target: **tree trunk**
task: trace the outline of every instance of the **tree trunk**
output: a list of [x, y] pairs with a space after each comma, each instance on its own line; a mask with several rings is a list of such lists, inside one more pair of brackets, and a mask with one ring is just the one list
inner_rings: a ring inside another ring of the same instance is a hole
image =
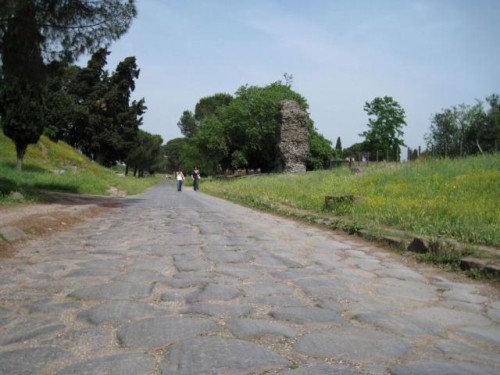
[[17, 159], [16, 166], [16, 170], [22, 170], [23, 160], [24, 157], [26, 152], [27, 146], [28, 145], [16, 143], [16, 151]]
[[483, 151], [479, 143], [478, 139], [476, 139], [476, 145], [478, 148], [481, 154], [483, 154]]

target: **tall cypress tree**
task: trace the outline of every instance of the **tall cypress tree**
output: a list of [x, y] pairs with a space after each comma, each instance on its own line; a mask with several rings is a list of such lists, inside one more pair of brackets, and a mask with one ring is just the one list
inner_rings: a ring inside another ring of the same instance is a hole
[[22, 162], [28, 145], [38, 142], [44, 128], [44, 96], [46, 80], [45, 69], [42, 58], [40, 46], [42, 39], [35, 15], [35, 7], [31, 1], [20, 2], [16, 3], [15, 16], [9, 19], [7, 29], [3, 37], [2, 53], [3, 57], [3, 77], [1, 91], [0, 110], [2, 127], [4, 134], [13, 140], [16, 146], [17, 160], [16, 169], [22, 169]]

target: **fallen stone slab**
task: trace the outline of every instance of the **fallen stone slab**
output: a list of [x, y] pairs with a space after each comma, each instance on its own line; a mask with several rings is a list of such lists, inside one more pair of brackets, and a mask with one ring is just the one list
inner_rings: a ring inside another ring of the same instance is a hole
[[123, 354], [109, 356], [87, 360], [67, 367], [56, 373], [56, 375], [93, 374], [113, 374], [128, 375], [147, 374], [151, 373], [155, 364], [155, 359], [151, 355], [144, 353], [129, 353]]
[[231, 374], [261, 374], [274, 369], [279, 369], [289, 365], [291, 363], [277, 354], [269, 350], [252, 343], [236, 339], [226, 339], [212, 336], [214, 337], [204, 337], [187, 340], [172, 347], [169, 353], [163, 361], [160, 366], [163, 375], [208, 375]]
[[220, 327], [215, 323], [207, 318], [175, 317], [160, 317], [143, 320], [125, 325], [119, 328], [117, 335], [120, 344], [125, 347], [144, 348], [152, 348], [166, 346], [185, 339], [194, 337], [198, 335], [212, 331], [217, 331]]

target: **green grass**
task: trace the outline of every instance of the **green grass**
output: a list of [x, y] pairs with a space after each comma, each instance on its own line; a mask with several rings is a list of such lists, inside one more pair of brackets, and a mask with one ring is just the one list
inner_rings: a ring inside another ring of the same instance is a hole
[[[284, 207], [322, 213], [328, 212], [350, 225], [376, 232], [387, 227], [414, 234], [436, 238], [448, 238], [467, 243], [500, 246], [500, 154], [449, 160], [430, 160], [408, 163], [382, 163], [363, 167], [362, 173], [354, 174], [347, 168], [297, 174], [269, 175], [236, 179], [204, 181], [202, 189], [212, 194], [255, 207], [278, 211]], [[356, 196], [353, 204], [340, 204], [327, 211], [324, 204], [325, 196], [341, 196], [349, 194]]]
[[109, 188], [113, 187], [132, 195], [143, 191], [161, 180], [162, 176], [141, 179], [121, 174], [114, 170], [102, 167], [85, 157], [63, 142], [53, 142], [43, 136], [37, 144], [29, 146], [23, 164], [23, 171], [15, 170], [16, 158], [14, 143], [0, 132], [0, 205], [18, 203], [9, 198], [12, 191], [21, 192], [28, 202], [41, 202], [44, 198], [43, 191], [59, 191], [86, 194], [106, 195]]

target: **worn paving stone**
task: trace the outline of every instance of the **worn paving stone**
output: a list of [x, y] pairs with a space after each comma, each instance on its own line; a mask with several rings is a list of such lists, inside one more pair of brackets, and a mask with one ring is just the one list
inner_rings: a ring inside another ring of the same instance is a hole
[[148, 304], [131, 301], [111, 301], [94, 307], [86, 311], [84, 311], [78, 314], [78, 318], [84, 320], [88, 321], [94, 324], [100, 324], [104, 322], [109, 322], [132, 319], [143, 318], [156, 315], [166, 314], [167, 310]]
[[83, 375], [107, 374], [134, 375], [146, 375], [151, 374], [156, 362], [154, 357], [150, 355], [142, 353], [131, 353], [129, 354], [121, 354], [91, 359], [71, 365], [57, 372], [56, 375], [72, 375], [76, 374]]
[[81, 303], [73, 301], [71, 302], [55, 303], [50, 300], [30, 305], [28, 309], [31, 314], [44, 313], [52, 313], [61, 314], [67, 310], [73, 310], [81, 308]]
[[273, 306], [288, 307], [304, 307], [304, 302], [294, 297], [283, 295], [278, 295], [274, 296], [261, 296], [246, 298], [245, 301], [253, 305], [258, 304]]
[[285, 367], [291, 363], [277, 354], [269, 350], [249, 342], [236, 339], [226, 339], [218, 337], [202, 337], [188, 340], [173, 346], [168, 355], [161, 364], [161, 371], [162, 375], [208, 375], [231, 374], [249, 374], [253, 373], [258, 374], [271, 370]]
[[244, 316], [250, 314], [254, 307], [250, 304], [211, 304], [207, 304], [201, 304], [191, 305], [187, 307], [180, 310], [181, 313], [186, 314], [201, 314], [209, 316], [218, 317], [231, 317]]
[[394, 278], [399, 280], [408, 281], [414, 281], [419, 282], [426, 283], [427, 281], [423, 276], [413, 270], [407, 268], [399, 267], [395, 268], [380, 270], [376, 272], [379, 277], [386, 278]]
[[261, 296], [287, 295], [291, 295], [295, 293], [295, 288], [289, 285], [267, 282], [259, 282], [255, 283], [245, 283], [241, 285], [241, 288], [247, 296]]
[[273, 310], [268, 314], [275, 319], [289, 321], [299, 323], [324, 322], [333, 322], [338, 323], [343, 321], [343, 318], [336, 312], [331, 310], [318, 308], [304, 307], [287, 307], [277, 310]]
[[323, 365], [319, 365], [317, 366], [312, 366], [279, 372], [280, 375], [358, 375], [367, 374], [364, 372], [360, 372], [348, 369], [344, 367]]
[[490, 324], [489, 320], [481, 315], [476, 314], [469, 312], [459, 311], [441, 307], [428, 307], [426, 308], [414, 309], [402, 315], [403, 316], [407, 315], [418, 318], [422, 321], [428, 321], [435, 324], [438, 324], [444, 327], [457, 326], [485, 326]]
[[500, 349], [500, 326], [496, 324], [486, 326], [478, 327], [466, 327], [458, 329], [457, 332], [461, 334], [469, 336], [477, 340], [484, 341], [484, 342], [498, 346]]
[[120, 343], [123, 347], [146, 348], [152, 348], [164, 346], [195, 336], [212, 331], [217, 331], [219, 328], [217, 324], [210, 320], [203, 318], [162, 317], [143, 320], [122, 326], [118, 330], [117, 336]]
[[459, 362], [454, 361], [454, 362], [439, 360], [423, 360], [404, 365], [393, 366], [390, 370], [391, 374], [398, 375], [454, 375], [463, 374], [486, 375], [497, 375], [500, 368], [495, 368], [487, 365], [475, 363]]
[[70, 332], [64, 331], [59, 333], [51, 339], [45, 340], [44, 339], [43, 344], [48, 346], [55, 347], [65, 348], [70, 351], [79, 358], [83, 355], [91, 355], [94, 353], [102, 353], [102, 351], [109, 350], [110, 343], [115, 343], [116, 339], [112, 328], [101, 326], [91, 326], [93, 327], [69, 331]]
[[58, 319], [37, 319], [33, 318], [29, 319], [26, 318], [18, 322], [14, 322], [7, 327], [0, 338], [0, 345], [5, 345], [25, 341], [43, 335], [50, 334], [65, 328], [65, 324]]
[[409, 304], [432, 301], [437, 301], [438, 297], [437, 292], [434, 288], [425, 283], [415, 282], [414, 281], [406, 282], [404, 288], [401, 288], [401, 281], [393, 279], [384, 279], [383, 286], [377, 288], [376, 291], [379, 298], [397, 304]]
[[222, 286], [215, 284], [209, 284], [201, 290], [193, 293], [193, 294], [186, 297], [186, 301], [189, 303], [203, 302], [216, 301], [228, 301], [238, 297], [242, 295], [242, 292], [233, 288]]
[[405, 354], [410, 347], [410, 342], [396, 336], [371, 329], [352, 327], [341, 327], [341, 328], [315, 333], [307, 334], [299, 339], [295, 346], [295, 350], [308, 355], [326, 357], [333, 357], [353, 361], [361, 361], [365, 363], [373, 363], [396, 360]]
[[111, 276], [112, 277], [118, 274], [117, 270], [112, 269], [102, 268], [82, 268], [71, 271], [63, 277], [68, 278], [89, 277], [93, 277], [98, 276], [107, 277]]
[[229, 322], [229, 329], [237, 338], [254, 337], [258, 337], [266, 335], [274, 335], [290, 337], [295, 337], [298, 331], [288, 326], [274, 322], [270, 322], [265, 320], [249, 319], [237, 319]]
[[499, 356], [495, 346], [491, 346], [486, 349], [484, 343], [467, 343], [462, 340], [452, 339], [444, 339], [438, 339], [434, 344], [435, 348], [444, 355], [444, 357], [450, 360], [454, 359], [454, 360], [470, 362], [487, 363], [500, 368], [500, 356]]
[[68, 357], [70, 353], [66, 351], [52, 347], [39, 346], [39, 347], [24, 349], [2, 352], [0, 352], [0, 374], [11, 375], [26, 375], [43, 374], [48, 365], [50, 365], [64, 358]]
[[136, 270], [123, 274], [117, 276], [112, 279], [113, 281], [133, 283], [138, 283], [143, 284], [157, 282], [164, 282], [168, 279], [163, 275], [153, 271], [140, 270]]
[[107, 284], [84, 288], [76, 290], [70, 293], [69, 296], [72, 297], [84, 299], [139, 299], [148, 297], [151, 293], [153, 288], [152, 284], [141, 285], [128, 283], [110, 283], [112, 284]]
[[362, 322], [371, 324], [377, 327], [385, 329], [397, 333], [401, 333], [407, 335], [435, 335], [440, 334], [443, 330], [441, 327], [431, 322], [421, 321], [414, 317], [403, 317], [392, 314], [382, 313], [362, 313], [354, 316], [354, 318]]
[[490, 319], [497, 323], [500, 323], [500, 301], [495, 301], [488, 306], [487, 310], [487, 314]]
[[252, 256], [246, 252], [228, 251], [227, 250], [222, 252], [206, 252], [207, 259], [213, 262], [220, 263], [246, 263], [252, 261]]

